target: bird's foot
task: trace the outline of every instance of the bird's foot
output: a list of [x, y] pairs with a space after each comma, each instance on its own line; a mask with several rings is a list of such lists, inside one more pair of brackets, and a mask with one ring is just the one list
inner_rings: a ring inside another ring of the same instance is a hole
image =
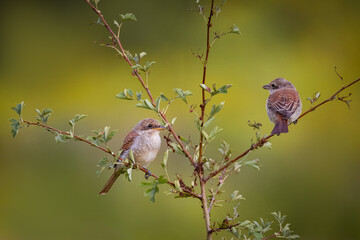
[[148, 179], [151, 175], [152, 177], [152, 175], [151, 171], [145, 168], [144, 168], [147, 172], [145, 174], [145, 179]]
[[293, 124], [297, 124], [298, 122], [297, 118], [294, 122], [293, 120]]

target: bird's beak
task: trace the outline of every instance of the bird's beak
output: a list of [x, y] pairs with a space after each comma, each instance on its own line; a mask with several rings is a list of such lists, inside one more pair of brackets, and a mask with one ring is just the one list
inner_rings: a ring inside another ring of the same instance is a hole
[[167, 128], [163, 126], [160, 126], [157, 128], [154, 129], [158, 131], [164, 130], [168, 129]]
[[263, 89], [269, 90], [270, 88], [270, 86], [269, 85], [265, 85], [264, 84]]

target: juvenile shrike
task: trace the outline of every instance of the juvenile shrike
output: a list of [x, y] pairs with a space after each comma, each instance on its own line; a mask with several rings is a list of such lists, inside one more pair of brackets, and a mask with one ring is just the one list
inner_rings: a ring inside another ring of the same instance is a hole
[[[148, 118], [142, 120], [134, 127], [132, 131], [128, 133], [123, 142], [122, 148], [122, 152], [119, 158], [124, 159], [129, 158], [129, 152], [132, 150], [135, 162], [145, 168], [154, 160], [160, 148], [161, 144], [161, 140], [160, 136], [159, 131], [167, 128], [161, 126], [159, 122], [153, 119]], [[107, 193], [111, 188], [114, 183], [120, 175], [123, 165], [115, 164], [114, 168], [116, 168], [114, 172], [99, 194], [99, 195], [103, 195]]]
[[294, 85], [289, 81], [283, 78], [278, 78], [266, 85], [262, 88], [269, 90], [270, 94], [267, 100], [266, 108], [269, 119], [275, 124], [274, 128], [271, 133], [279, 135], [281, 133], [288, 133], [288, 124], [289, 124], [297, 120], [301, 113], [302, 105], [301, 100], [297, 91]]

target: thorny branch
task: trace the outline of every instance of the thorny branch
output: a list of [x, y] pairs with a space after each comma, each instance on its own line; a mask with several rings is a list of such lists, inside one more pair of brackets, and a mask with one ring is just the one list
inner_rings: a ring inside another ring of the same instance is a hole
[[[230, 161], [228, 162], [217, 170], [209, 174], [205, 179], [205, 181], [207, 181], [215, 176], [225, 169], [226, 169], [235, 162], [246, 155], [251, 151], [255, 149], [263, 146], [263, 144], [267, 142], [270, 138], [274, 136], [274, 133], [270, 135], [262, 138], [260, 141], [253, 145], [244, 152]], [[356, 80], [347, 85], [344, 86], [337, 91], [331, 96], [327, 99], [320, 103], [312, 107], [308, 110], [300, 115], [298, 119], [297, 120], [301, 119], [303, 117], [316, 109], [324, 104], [333, 100], [335, 100], [339, 93], [348, 88], [354, 84], [360, 81], [360, 78]]]

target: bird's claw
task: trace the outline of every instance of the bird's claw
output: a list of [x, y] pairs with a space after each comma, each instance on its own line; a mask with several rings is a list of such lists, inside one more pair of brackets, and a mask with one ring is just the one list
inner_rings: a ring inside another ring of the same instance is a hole
[[152, 175], [151, 171], [145, 168], [145, 169], [147, 172], [145, 174], [145, 179], [148, 179], [151, 175], [152, 177]]

